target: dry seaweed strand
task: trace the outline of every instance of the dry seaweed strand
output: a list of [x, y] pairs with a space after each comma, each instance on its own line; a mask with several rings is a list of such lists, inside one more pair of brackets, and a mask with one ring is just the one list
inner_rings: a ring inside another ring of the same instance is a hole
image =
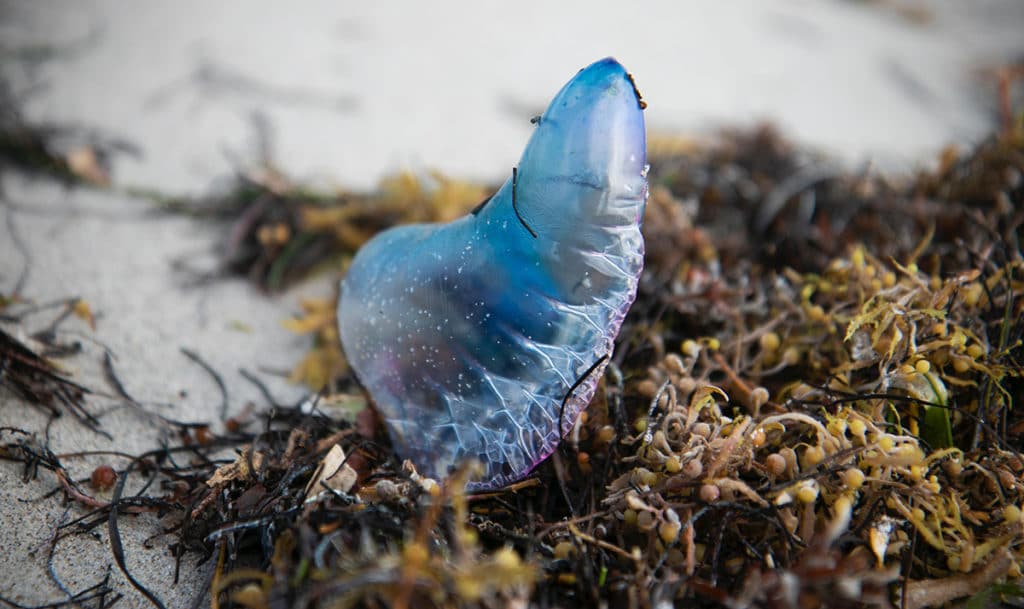
[[214, 193], [197, 199], [170, 196], [143, 189], [131, 189], [130, 193], [148, 200], [165, 212], [218, 219], [227, 222], [220, 269], [215, 274], [242, 275], [266, 291], [278, 292], [316, 271], [335, 271], [339, 263], [344, 264], [362, 244], [382, 229], [401, 223], [451, 220], [467, 212], [486, 197], [484, 186], [451, 179], [435, 172], [420, 177], [407, 172], [383, 179], [375, 193], [321, 192], [294, 185], [269, 163], [256, 171], [240, 170]]
[[[537, 474], [546, 490], [572, 479], [563, 502], [545, 490], [533, 493], [533, 524], [481, 501], [476, 507], [489, 516], [473, 521], [487, 531], [547, 530], [543, 545], [559, 549], [547, 566], [561, 565], [535, 589], [534, 598], [557, 602], [594, 597], [645, 605], [661, 598], [777, 605], [795, 580], [800, 602], [855, 606], [871, 603], [920, 606], [926, 586], [949, 599], [972, 593], [1020, 569], [1021, 456], [1014, 449], [1024, 428], [1010, 401], [1020, 392], [1024, 295], [1020, 242], [1021, 135], [997, 135], [963, 159], [901, 186], [868, 175], [848, 176], [823, 172], [784, 182], [801, 168], [794, 152], [771, 131], [759, 131], [687, 159], [654, 159], [652, 214], [675, 223], [648, 222], [648, 273], [615, 359], [627, 370], [626, 403], [637, 431], [623, 436], [619, 414], [595, 399], [569, 450], [570, 476], [560, 476], [556, 465], [545, 465]], [[1004, 543], [1016, 554], [1006, 570], [975, 570]], [[598, 508], [571, 520], [567, 527], [553, 526], [589, 497], [600, 497]], [[786, 215], [808, 189], [816, 190], [811, 217]], [[294, 329], [328, 328], [312, 311]], [[774, 201], [770, 223], [761, 208], [766, 197]], [[626, 455], [605, 461], [611, 443]], [[703, 170], [708, 187], [693, 186]], [[693, 222], [686, 209], [700, 210]]]
[[138, 155], [138, 149], [129, 142], [72, 126], [35, 123], [28, 121], [20, 111], [21, 103], [18, 95], [6, 79], [0, 78], [0, 169], [13, 169], [34, 178], [56, 180], [68, 186], [110, 187], [110, 168], [112, 159], [119, 155]]
[[85, 396], [89, 393], [88, 389], [63, 376], [58, 368], [0, 327], [0, 386], [10, 391], [28, 404], [44, 412], [52, 418], [66, 412], [72, 415], [92, 431], [110, 437], [107, 433], [101, 429], [100, 422], [85, 406]]

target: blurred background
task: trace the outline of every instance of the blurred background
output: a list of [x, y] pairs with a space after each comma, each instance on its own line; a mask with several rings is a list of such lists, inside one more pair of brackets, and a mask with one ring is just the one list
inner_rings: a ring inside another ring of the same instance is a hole
[[632, 71], [649, 105], [647, 116], [652, 135], [695, 134], [771, 120], [789, 136], [851, 163], [869, 160], [903, 169], [928, 159], [945, 143], [973, 141], [990, 131], [996, 117], [994, 68], [1024, 57], [1024, 3], [1018, 0], [740, 1], [718, 2], [519, 2], [371, 3], [312, 1], [298, 7], [272, 2], [216, 2], [135, 3], [88, 1], [4, 3], [0, 29], [10, 79], [30, 118], [92, 125], [137, 145], [140, 155], [118, 164], [119, 180], [163, 188], [192, 190], [258, 153], [254, 126], [262, 125], [278, 165], [297, 178], [332, 180], [351, 188], [371, 189], [381, 175], [404, 169], [435, 168], [462, 178], [496, 180], [514, 163], [530, 130], [529, 120], [577, 69], [610, 54]]

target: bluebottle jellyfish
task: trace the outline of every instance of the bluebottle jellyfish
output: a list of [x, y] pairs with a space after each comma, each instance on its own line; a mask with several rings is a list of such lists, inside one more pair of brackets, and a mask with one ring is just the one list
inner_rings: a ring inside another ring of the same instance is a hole
[[515, 171], [494, 196], [471, 213], [447, 224], [407, 225], [386, 230], [361, 248], [342, 282], [338, 318], [341, 341], [351, 366], [374, 400], [400, 456], [411, 460], [422, 474], [442, 478], [463, 459], [475, 458], [485, 465], [485, 475], [469, 484], [471, 490], [493, 489], [521, 479], [550, 454], [575, 423], [595, 391], [625, 315], [634, 300], [643, 263], [644, 245], [640, 227], [647, 197], [644, 106], [630, 76], [616, 60], [607, 57], [582, 70], [563, 87], [540, 118]]

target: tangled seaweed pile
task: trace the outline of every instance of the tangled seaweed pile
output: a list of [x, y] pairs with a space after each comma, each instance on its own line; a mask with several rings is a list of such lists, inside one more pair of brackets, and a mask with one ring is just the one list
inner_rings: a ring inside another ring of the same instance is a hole
[[[639, 294], [595, 400], [557, 453], [523, 482], [503, 491], [468, 497], [462, 490], [468, 468], [445, 480], [428, 480], [392, 457], [384, 435], [338, 352], [331, 301], [309, 302], [289, 327], [316, 335], [314, 348], [294, 376], [326, 391], [295, 408], [278, 405], [252, 420], [231, 420], [226, 433], [183, 429], [189, 466], [174, 466], [173, 448], [138, 456], [117, 472], [119, 481], [141, 472], [165, 481], [131, 496], [98, 502], [65, 477], [60, 462], [33, 438], [7, 430], [0, 456], [55, 471], [67, 496], [94, 510], [75, 526], [95, 527], [126, 511], [157, 510], [177, 539], [175, 555], [197, 552], [215, 562], [211, 585], [213, 607], [631, 606], [926, 607], [973, 595], [977, 601], [1020, 598], [1024, 545], [1024, 251], [1024, 126], [991, 138], [963, 157], [949, 150], [936, 170], [899, 183], [865, 172], [852, 176], [794, 148], [768, 128], [728, 134], [716, 145], [652, 152], [652, 193], [645, 224], [648, 254]], [[279, 179], [244, 180], [245, 195], [227, 194], [233, 220], [227, 268], [274, 290], [316, 268], [342, 261], [375, 232], [397, 221], [443, 220], [457, 215], [482, 200], [485, 190], [438, 177], [431, 188], [405, 175], [372, 196], [306, 194]], [[332, 415], [359, 410], [353, 423]]]
[[[390, 604], [497, 604], [530, 598], [539, 603], [626, 602], [638, 606], [690, 598], [737, 605], [930, 606], [983, 590], [1002, 577], [1020, 578], [1024, 460], [1019, 450], [1024, 420], [1011, 406], [1022, 388], [1024, 269], [1020, 246], [1024, 196], [1024, 140], [1019, 132], [993, 138], [963, 160], [948, 153], [940, 170], [902, 185], [868, 175], [845, 176], [803, 157], [768, 129], [730, 136], [723, 144], [692, 154], [654, 159], [653, 193], [646, 225], [649, 252], [646, 276], [603, 390], [558, 455], [516, 491], [475, 497], [467, 509], [460, 482], [423, 481], [393, 465], [360, 458], [342, 524], [328, 526], [330, 538], [310, 534], [307, 548], [290, 541], [290, 563], [320, 582], [318, 595], [359, 605], [374, 599]], [[321, 346], [333, 344], [330, 303], [320, 303], [293, 327], [320, 332]], [[261, 594], [293, 598], [298, 587], [265, 578]], [[392, 532], [379, 522], [340, 532], [387, 506]], [[495, 563], [481, 574], [481, 551]]]

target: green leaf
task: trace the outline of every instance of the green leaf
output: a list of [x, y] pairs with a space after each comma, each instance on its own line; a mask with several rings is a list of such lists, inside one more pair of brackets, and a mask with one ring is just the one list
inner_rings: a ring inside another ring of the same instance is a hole
[[927, 380], [936, 399], [929, 400], [942, 406], [935, 406], [923, 405], [923, 415], [920, 424], [920, 432], [922, 439], [926, 441], [933, 450], [938, 449], [952, 447], [953, 443], [950, 416], [950, 411], [948, 407], [948, 392], [942, 380], [932, 372], [928, 372], [924, 376]]
[[996, 583], [972, 595], [965, 603], [965, 609], [990, 609], [994, 607], [999, 607], [1013, 599], [1024, 598], [1024, 587], [1018, 584], [1008, 583]]

